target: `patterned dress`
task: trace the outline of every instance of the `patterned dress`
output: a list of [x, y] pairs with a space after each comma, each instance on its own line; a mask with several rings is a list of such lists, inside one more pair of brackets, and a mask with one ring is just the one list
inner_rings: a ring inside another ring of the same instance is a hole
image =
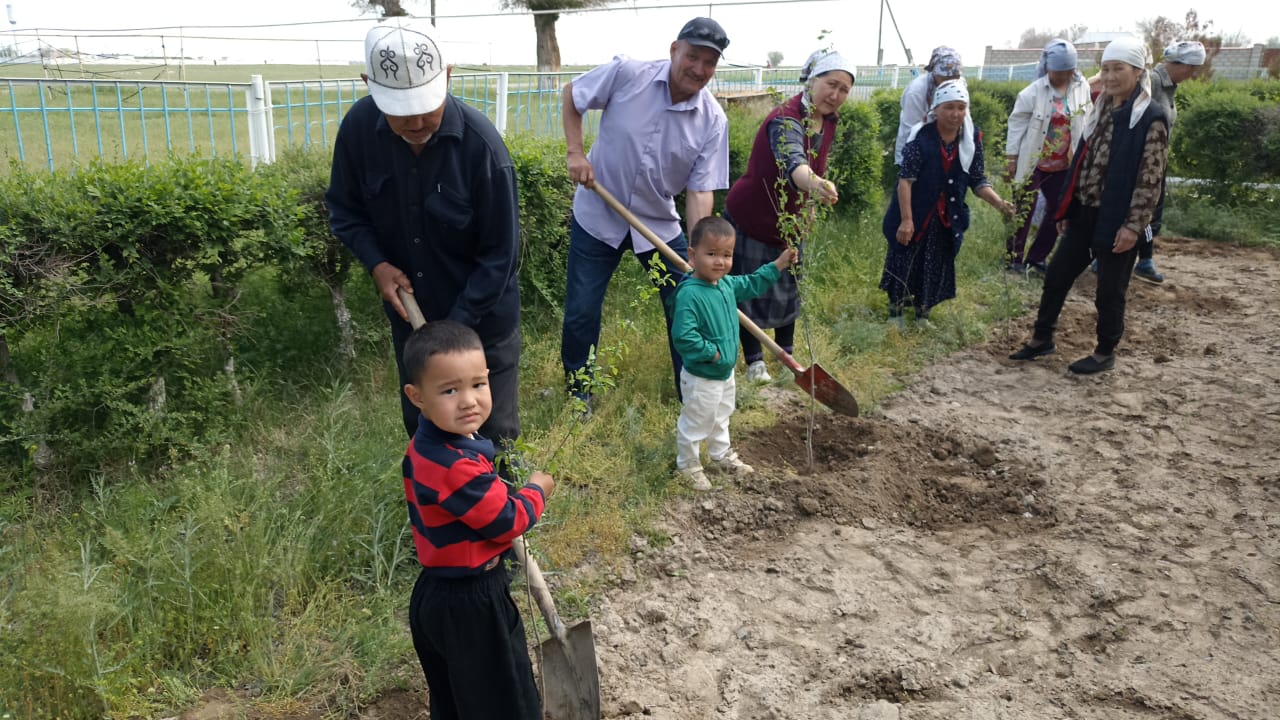
[[[934, 306], [956, 296], [955, 259], [960, 247], [960, 242], [947, 219], [945, 210], [939, 213], [935, 202], [927, 216], [914, 218], [916, 232], [912, 242], [904, 247], [890, 236], [883, 274], [879, 287], [887, 292], [891, 313], [897, 314], [908, 302], [915, 308], [917, 317], [925, 317]], [[946, 174], [952, 162], [958, 162], [958, 142], [944, 143], [939, 157], [925, 158], [917, 138], [905, 144], [899, 174], [900, 179], [917, 180], [925, 173]], [[969, 184], [963, 191], [979, 189], [990, 184], [986, 177], [982, 135], [978, 132], [975, 142], [974, 156], [968, 172]]]

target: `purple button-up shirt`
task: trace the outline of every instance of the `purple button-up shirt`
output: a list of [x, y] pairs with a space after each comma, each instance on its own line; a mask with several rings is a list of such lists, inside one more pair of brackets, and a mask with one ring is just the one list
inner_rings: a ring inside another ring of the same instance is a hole
[[[726, 116], [712, 94], [705, 88], [687, 101], [672, 104], [669, 89], [670, 60], [638, 61], [621, 56], [571, 81], [575, 109], [584, 114], [590, 109], [603, 109], [599, 133], [587, 155], [597, 180], [661, 239], [672, 240], [682, 232], [674, 198], [681, 190], [712, 191], [728, 188], [728, 141]], [[573, 211], [578, 222], [589, 234], [617, 248], [628, 235], [629, 225], [591, 190], [580, 187], [575, 193]], [[633, 250], [639, 254], [653, 248], [639, 233], [633, 233]]]

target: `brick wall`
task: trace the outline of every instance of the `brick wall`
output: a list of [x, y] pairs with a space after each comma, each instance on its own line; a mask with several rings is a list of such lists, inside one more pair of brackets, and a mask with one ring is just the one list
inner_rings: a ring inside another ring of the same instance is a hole
[[[1278, 51], [1274, 49], [1268, 50], [1260, 44], [1256, 44], [1251, 47], [1243, 48], [1222, 48], [1212, 60], [1214, 76], [1218, 78], [1235, 79], [1266, 77], [1266, 64]], [[1035, 49], [996, 49], [988, 45], [985, 49], [983, 66], [996, 66], [1019, 65], [1038, 62], [1041, 50]], [[1100, 63], [1102, 48], [1088, 48], [1078, 47], [1079, 63], [1083, 69], [1096, 68]]]

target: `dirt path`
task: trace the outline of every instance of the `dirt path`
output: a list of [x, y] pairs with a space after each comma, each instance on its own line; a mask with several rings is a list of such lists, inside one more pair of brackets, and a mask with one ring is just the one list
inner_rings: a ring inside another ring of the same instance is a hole
[[1064, 366], [1093, 348], [1092, 277], [1082, 277], [1064, 312], [1058, 355], [1021, 365], [1003, 359], [1023, 337], [997, 340], [930, 366], [877, 417], [855, 420], [824, 416], [815, 432], [815, 471], [796, 471], [781, 461], [804, 465], [804, 421], [799, 415], [762, 435], [740, 438], [740, 451], [764, 479], [737, 492], [715, 492], [673, 509], [665, 526], [671, 545], [651, 550], [636, 538], [636, 563], [594, 613], [606, 717], [783, 719], [846, 718], [1092, 718], [1259, 719], [1280, 717], [1280, 334], [1274, 329], [1280, 302], [1280, 266], [1274, 253], [1177, 240], [1164, 242], [1160, 261], [1170, 281], [1158, 288], [1135, 281], [1117, 370], [1092, 378], [1069, 377]]

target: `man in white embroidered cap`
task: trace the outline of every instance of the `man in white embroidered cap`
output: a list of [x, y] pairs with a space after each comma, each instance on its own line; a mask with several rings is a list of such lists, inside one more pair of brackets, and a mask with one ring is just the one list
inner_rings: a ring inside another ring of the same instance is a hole
[[[369, 271], [389, 317], [402, 387], [410, 381], [400, 358], [411, 329], [396, 290], [411, 292], [428, 322], [449, 319], [475, 329], [484, 344], [493, 409], [480, 434], [501, 444], [520, 434], [516, 407], [518, 364], [521, 345], [518, 278], [519, 228], [517, 185], [513, 164], [503, 140], [486, 116], [448, 94], [448, 46], [437, 28], [410, 18], [398, 18], [375, 25], [366, 35], [364, 79], [371, 95], [357, 101], [346, 115], [337, 134], [327, 198], [331, 229]], [[412, 438], [419, 429], [420, 411], [401, 395], [405, 431]]]

